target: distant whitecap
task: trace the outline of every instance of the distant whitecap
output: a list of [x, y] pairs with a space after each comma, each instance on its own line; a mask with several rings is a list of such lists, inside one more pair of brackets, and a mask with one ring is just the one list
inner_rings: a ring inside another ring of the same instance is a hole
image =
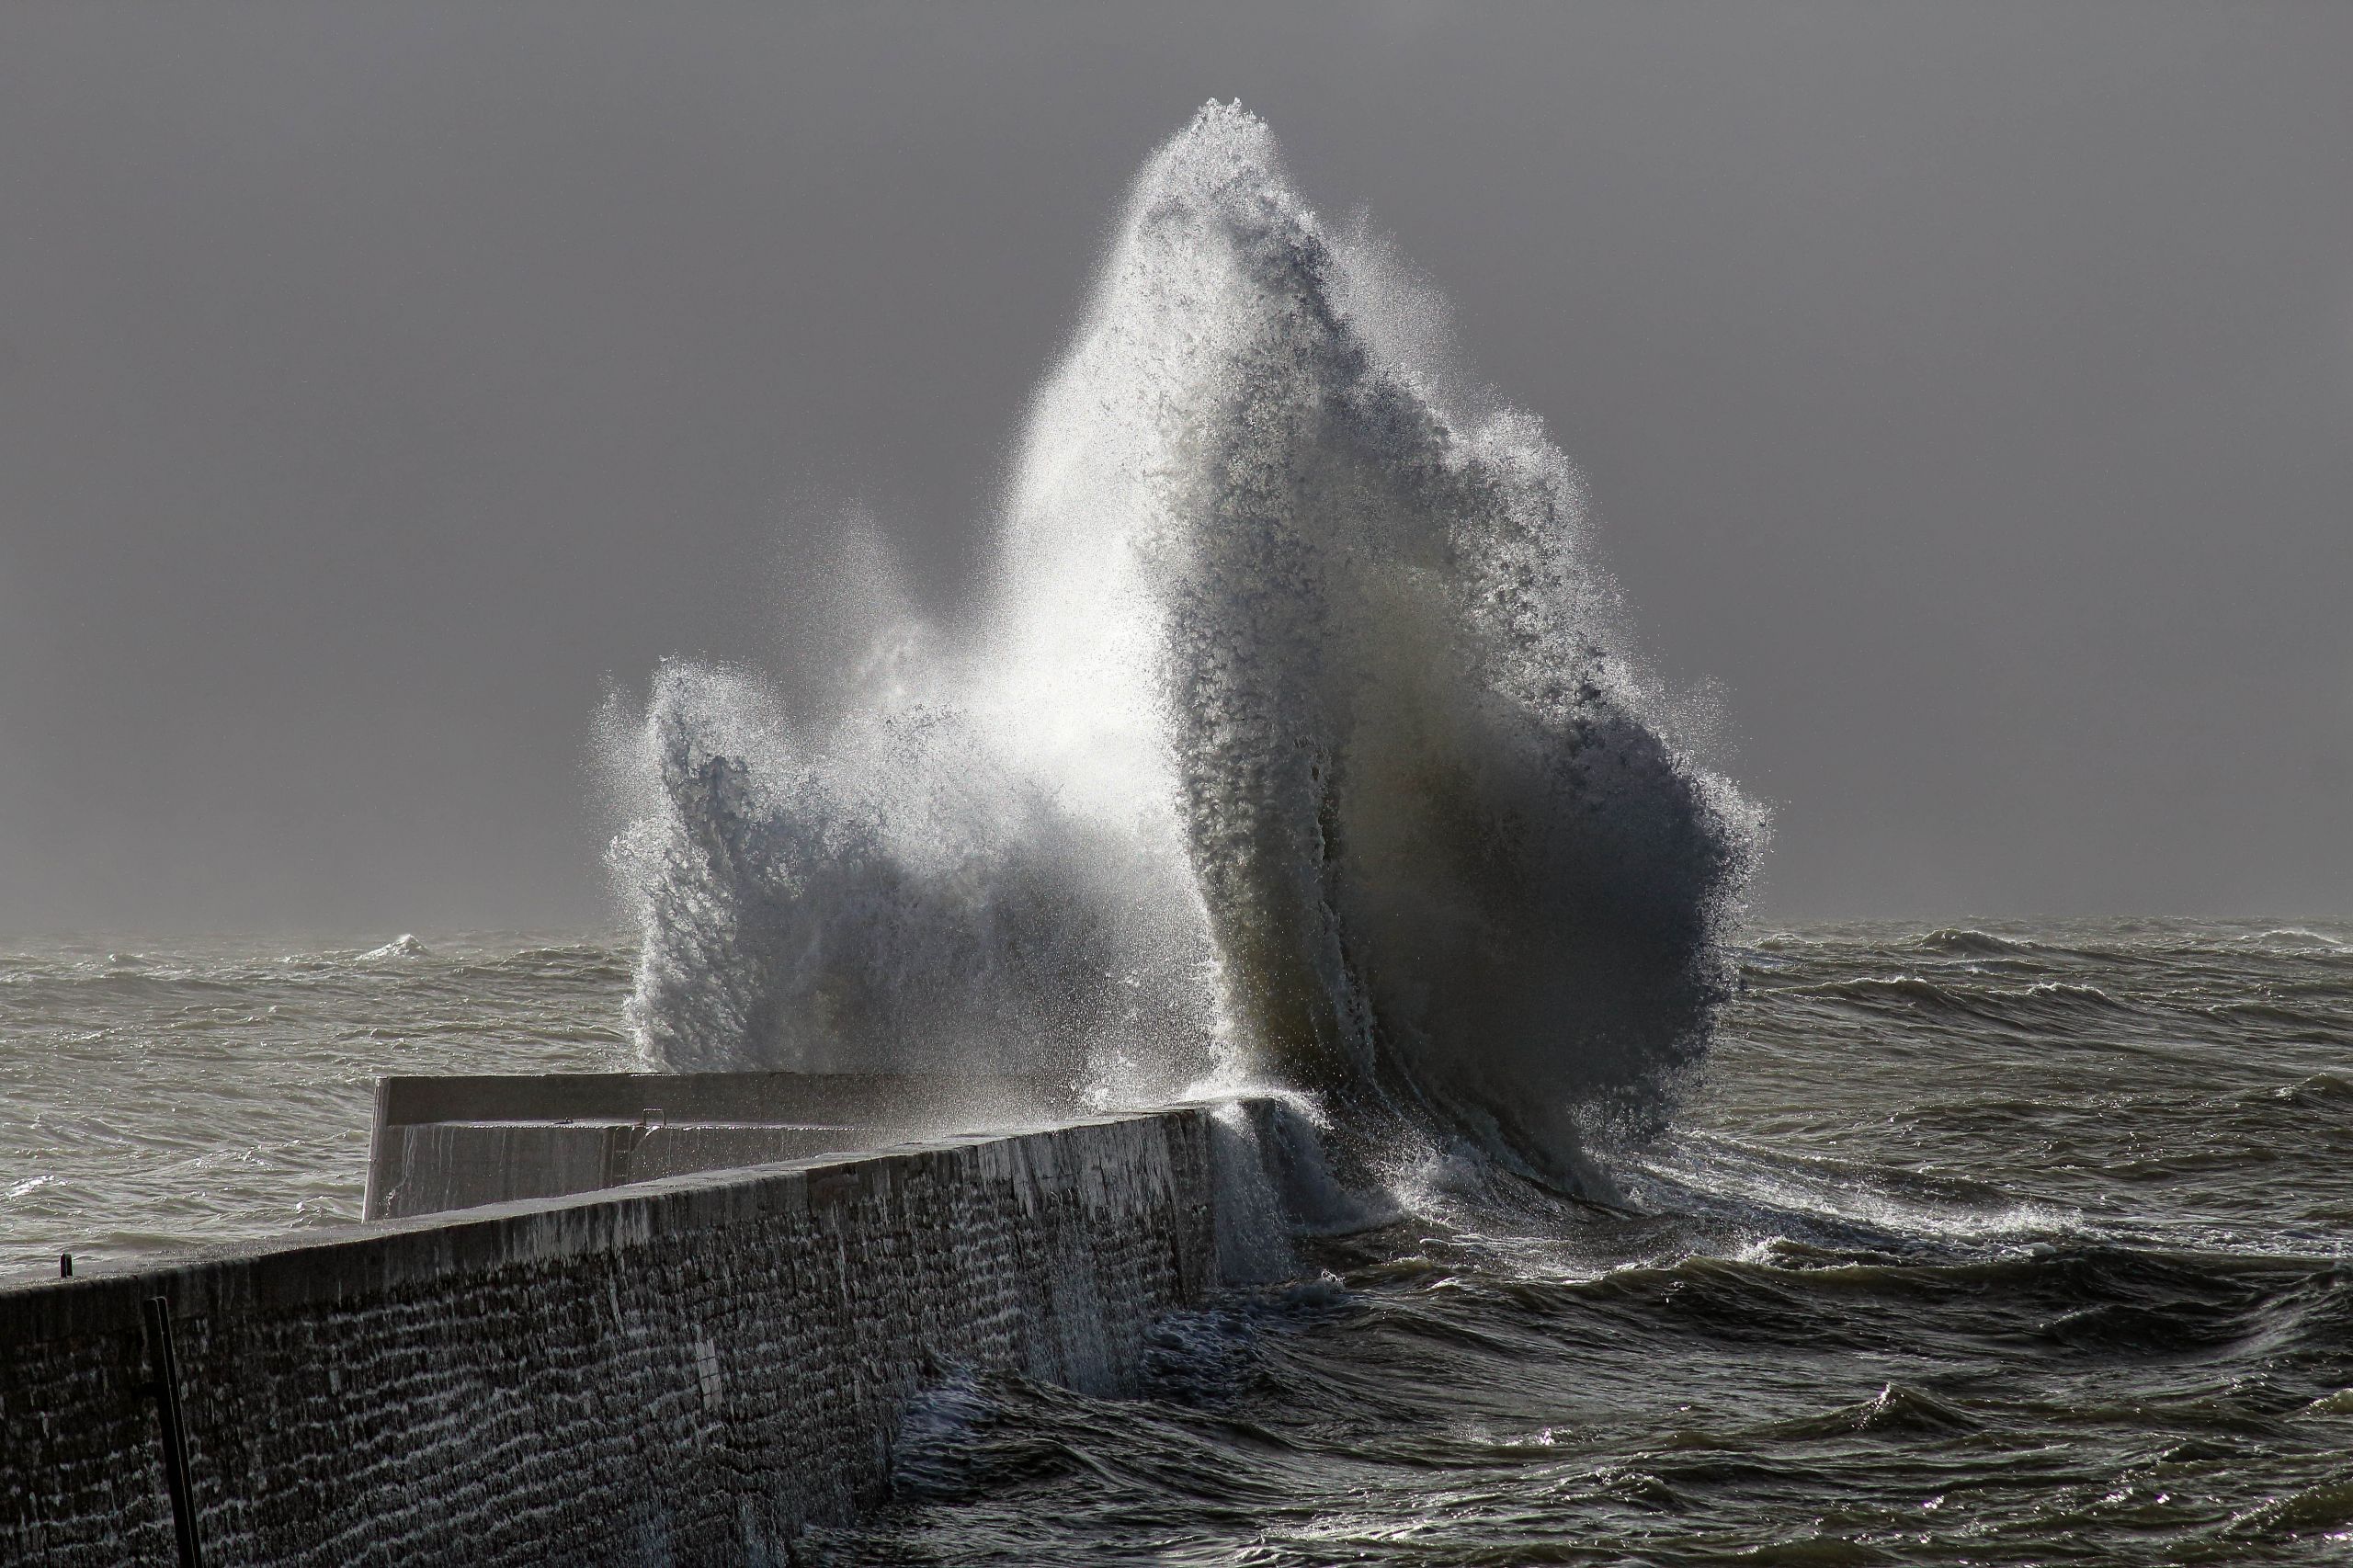
[[430, 950], [413, 934], [403, 934], [392, 941], [360, 954], [360, 961], [375, 961], [420, 959], [431, 956]]

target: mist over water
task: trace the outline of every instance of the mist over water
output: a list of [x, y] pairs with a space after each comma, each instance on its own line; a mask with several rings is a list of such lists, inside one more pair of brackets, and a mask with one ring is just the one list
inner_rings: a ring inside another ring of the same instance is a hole
[[870, 612], [832, 652], [836, 701], [791, 700], [751, 671], [668, 663], [641, 706], [617, 698], [604, 718], [615, 785], [630, 817], [610, 858], [643, 937], [630, 1025], [647, 1061], [661, 1067], [983, 1067], [1066, 1074], [1116, 1098], [1170, 1094], [1210, 1075], [1311, 1092], [1347, 1133], [1475, 1147], [1556, 1187], [1606, 1188], [1581, 1147], [1593, 1130], [1654, 1129], [1728, 991], [1722, 937], [1756, 851], [1758, 813], [1681, 744], [1673, 707], [1632, 663], [1609, 583], [1590, 559], [1576, 474], [1534, 419], [1462, 392], [1442, 352], [1442, 306], [1373, 241], [1329, 228], [1290, 187], [1266, 126], [1238, 108], [1211, 104], [1142, 167], [1070, 349], [1031, 403], [984, 608], [965, 629], [932, 627], [905, 609], [880, 551], [848, 551], [836, 593]]

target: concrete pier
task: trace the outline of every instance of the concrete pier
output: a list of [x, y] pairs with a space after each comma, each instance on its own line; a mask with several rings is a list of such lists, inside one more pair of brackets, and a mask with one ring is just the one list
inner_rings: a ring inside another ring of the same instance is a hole
[[1217, 1285], [1233, 1175], [1218, 1168], [1233, 1130], [1200, 1106], [958, 1136], [366, 1224], [0, 1290], [0, 1562], [74, 1565], [179, 1562], [183, 1527], [207, 1563], [778, 1563], [805, 1523], [841, 1520], [884, 1493], [892, 1439], [911, 1400], [961, 1367], [1006, 1367], [1089, 1392], [1126, 1387], [1153, 1322]]

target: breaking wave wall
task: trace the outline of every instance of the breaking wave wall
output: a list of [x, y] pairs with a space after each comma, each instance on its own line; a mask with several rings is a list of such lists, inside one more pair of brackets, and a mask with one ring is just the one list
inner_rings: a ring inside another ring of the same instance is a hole
[[1759, 813], [1680, 742], [1676, 708], [1631, 663], [1613, 587], [1590, 561], [1580, 483], [1535, 419], [1461, 391], [1439, 351], [1441, 304], [1372, 240], [1326, 226], [1290, 187], [1266, 126], [1236, 106], [1210, 105], [1142, 169], [1073, 345], [1031, 405], [981, 614], [952, 633], [908, 610], [880, 549], [846, 551], [836, 592], [868, 612], [827, 653], [838, 700], [791, 703], [754, 672], [677, 661], [661, 666], [646, 697], [608, 705], [605, 748], [627, 820], [609, 858], [643, 937], [631, 1022], [648, 1062], [662, 1067], [1025, 1071], [1085, 1082], [1108, 1101], [1165, 1096], [1211, 1079], [1296, 1089], [1359, 1148], [1472, 1148], [1571, 1191], [1607, 1188], [1585, 1153], [1594, 1139], [1653, 1128], [1700, 1053], [1730, 977], [1721, 941], [1758, 849]]

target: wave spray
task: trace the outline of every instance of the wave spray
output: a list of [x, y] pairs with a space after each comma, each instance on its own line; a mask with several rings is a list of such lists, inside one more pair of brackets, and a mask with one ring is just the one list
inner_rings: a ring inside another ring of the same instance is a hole
[[1469, 1147], [1568, 1190], [1606, 1190], [1579, 1134], [1651, 1126], [1699, 1052], [1729, 979], [1720, 938], [1756, 854], [1758, 813], [1673, 741], [1672, 708], [1629, 663], [1608, 582], [1583, 558], [1584, 505], [1574, 470], [1530, 417], [1455, 392], [1429, 344], [1435, 302], [1369, 240], [1328, 230], [1289, 187], [1267, 127], [1236, 106], [1210, 105], [1142, 169], [1074, 342], [1031, 406], [983, 615], [961, 636], [922, 624], [875, 562], [842, 574], [868, 624], [835, 652], [838, 701], [792, 704], [747, 672], [674, 661], [658, 670], [645, 703], [608, 706], [608, 747], [631, 819], [610, 858], [643, 937], [630, 1020], [648, 1062], [670, 1069], [754, 1067], [1028, 1071], [1089, 1084], [1108, 1100], [1164, 1097], [1206, 1077], [1278, 1084], [1314, 1097], [1346, 1144]]

